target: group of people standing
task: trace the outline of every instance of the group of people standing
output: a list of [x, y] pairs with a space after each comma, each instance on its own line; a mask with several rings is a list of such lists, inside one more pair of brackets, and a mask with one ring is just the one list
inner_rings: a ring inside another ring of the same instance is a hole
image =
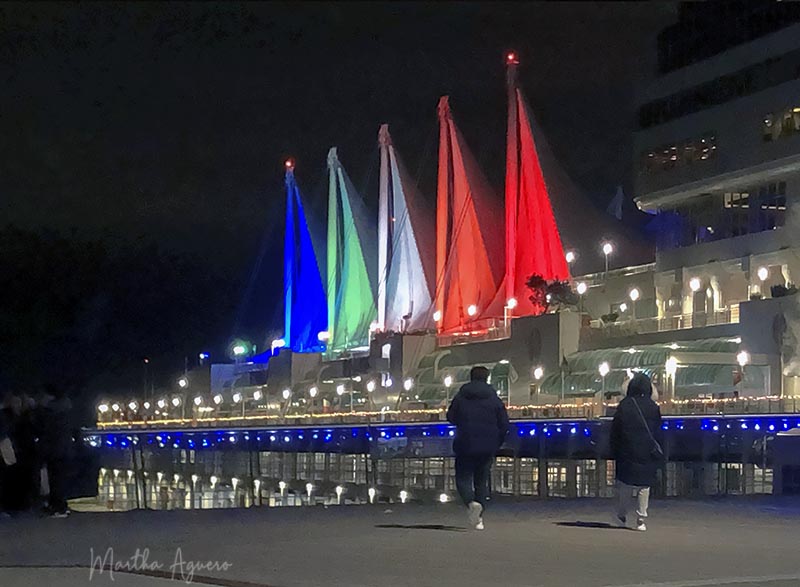
[[27, 511], [42, 511], [53, 517], [62, 518], [70, 515], [66, 500], [67, 484], [74, 444], [71, 414], [72, 406], [68, 397], [57, 387], [47, 386], [35, 396], [7, 392], [0, 396], [0, 515], [4, 516]]
[[[657, 397], [649, 377], [642, 373], [635, 373], [627, 383], [625, 396], [618, 405], [611, 427], [610, 441], [612, 457], [616, 462], [616, 510], [613, 517], [614, 524], [642, 531], [647, 529], [645, 522], [648, 514], [650, 487], [656, 484], [657, 472], [663, 461], [661, 416], [659, 407], [654, 401]], [[510, 429], [506, 407], [489, 381], [489, 369], [477, 365], [470, 371], [470, 382], [461, 387], [449, 407], [446, 418], [457, 428], [454, 442], [456, 486], [459, 494], [467, 509], [470, 525], [477, 530], [485, 530], [483, 515], [490, 497], [491, 466]]]

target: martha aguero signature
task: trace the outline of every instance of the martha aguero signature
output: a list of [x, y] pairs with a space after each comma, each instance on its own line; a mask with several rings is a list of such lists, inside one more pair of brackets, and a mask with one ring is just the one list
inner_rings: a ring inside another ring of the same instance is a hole
[[108, 573], [109, 578], [114, 581], [114, 572], [158, 572], [163, 576], [182, 581], [188, 584], [192, 583], [196, 573], [227, 571], [234, 565], [227, 561], [201, 561], [185, 560], [181, 548], [177, 547], [171, 565], [150, 558], [150, 548], [137, 549], [131, 557], [123, 559], [116, 559], [113, 547], [108, 547], [103, 555], [95, 554], [94, 548], [90, 548], [90, 559], [89, 580], [91, 581], [95, 573], [99, 574]]

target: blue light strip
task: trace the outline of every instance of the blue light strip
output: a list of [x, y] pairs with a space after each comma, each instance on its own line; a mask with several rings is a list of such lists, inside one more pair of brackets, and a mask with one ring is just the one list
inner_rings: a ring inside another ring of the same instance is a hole
[[[376, 439], [378, 443], [397, 438], [433, 438], [448, 439], [454, 437], [455, 429], [447, 423], [398, 423], [373, 426], [333, 425], [326, 427], [284, 427], [267, 429], [247, 427], [218, 429], [203, 429], [152, 431], [88, 431], [85, 435], [85, 442], [93, 447], [127, 449], [142, 441], [153, 448], [196, 449], [243, 449], [243, 443], [259, 450], [306, 451], [319, 447], [322, 451], [329, 442], [340, 448], [367, 452], [369, 444]], [[677, 416], [664, 418], [663, 429], [687, 433], [703, 432], [708, 433], [745, 432], [753, 436], [768, 435], [800, 427], [800, 415], [764, 415], [740, 416]], [[542, 435], [548, 438], [591, 437], [603, 424], [608, 425], [611, 419], [606, 418], [599, 420], [560, 420], [513, 421], [511, 434], [523, 439], [534, 439]]]

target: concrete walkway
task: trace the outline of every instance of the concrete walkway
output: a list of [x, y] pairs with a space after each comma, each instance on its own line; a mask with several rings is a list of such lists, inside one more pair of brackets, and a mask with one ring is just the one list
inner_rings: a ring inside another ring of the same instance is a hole
[[[678, 501], [654, 502], [646, 534], [607, 527], [609, 501], [594, 500], [505, 502], [496, 504], [487, 515], [485, 532], [468, 531], [462, 510], [455, 505], [433, 506], [349, 507], [77, 514], [66, 520], [26, 518], [0, 520], [0, 585], [7, 587], [42, 585], [112, 585], [124, 587], [162, 587], [182, 582], [233, 587], [347, 586], [418, 586], [687, 587], [724, 586], [800, 587], [800, 500], [768, 498], [694, 502]], [[97, 573], [102, 559], [115, 564], [118, 571]], [[90, 580], [91, 555], [98, 557]]]

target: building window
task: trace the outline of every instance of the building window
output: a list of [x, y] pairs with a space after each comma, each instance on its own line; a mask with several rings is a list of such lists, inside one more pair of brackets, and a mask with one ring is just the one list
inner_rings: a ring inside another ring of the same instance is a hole
[[800, 78], [800, 49], [796, 49], [782, 55], [770, 58], [762, 62], [662, 98], [647, 103], [641, 106], [638, 113], [640, 129], [648, 128], [746, 96]]
[[658, 172], [688, 166], [698, 162], [705, 161], [715, 156], [717, 147], [715, 134], [707, 133], [699, 138], [661, 146], [655, 149], [649, 150], [642, 153], [642, 169], [646, 172]]
[[777, 114], [769, 113], [763, 118], [762, 127], [762, 137], [765, 142], [772, 142], [782, 138], [790, 137], [800, 133], [800, 106], [794, 106], [783, 111]]

